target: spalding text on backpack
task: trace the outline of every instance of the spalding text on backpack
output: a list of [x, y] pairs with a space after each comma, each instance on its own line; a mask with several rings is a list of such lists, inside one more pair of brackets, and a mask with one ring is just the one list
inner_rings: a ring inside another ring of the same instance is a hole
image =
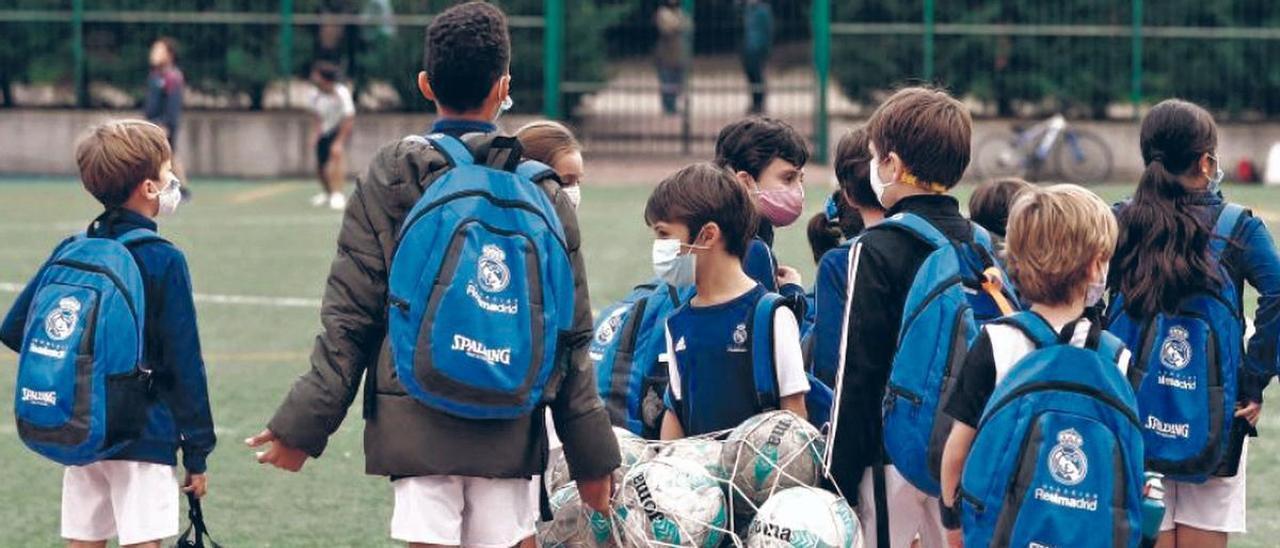
[[965, 546], [1051, 546], [1096, 547], [1137, 546], [1142, 535], [1143, 442], [1137, 414], [1137, 403], [1130, 384], [1117, 365], [1125, 346], [1095, 323], [1083, 349], [1064, 342], [1040, 316], [1025, 311], [999, 321], [1020, 329], [1035, 345], [1035, 349], [1017, 362], [995, 389], [984, 410], [962, 475], [960, 496]]
[[135, 229], [116, 239], [76, 236], [59, 248], [35, 284], [20, 352], [15, 393], [15, 415], [19, 437], [34, 451], [63, 465], [82, 465], [109, 458], [139, 436], [145, 423], [151, 373], [143, 365], [144, 286], [140, 271], [128, 247], [161, 239], [151, 230]]
[[562, 341], [573, 320], [575, 286], [563, 227], [547, 194], [534, 181], [550, 170], [537, 162], [522, 162], [514, 172], [476, 163], [471, 151], [460, 139], [435, 133], [426, 138], [452, 165], [426, 189], [403, 223], [390, 269], [388, 325], [390, 345], [396, 372], [407, 393], [429, 407], [466, 419], [508, 419], [527, 415], [541, 403], [566, 346]]
[[1215, 470], [1226, 452], [1237, 394], [1237, 369], [1243, 360], [1243, 321], [1240, 315], [1240, 293], [1220, 260], [1229, 240], [1248, 213], [1240, 205], [1228, 204], [1217, 218], [1211, 248], [1222, 284], [1218, 289], [1186, 295], [1179, 301], [1176, 314], [1161, 313], [1147, 320], [1130, 316], [1124, 309], [1125, 299], [1121, 294], [1112, 302], [1108, 329], [1133, 349], [1139, 376], [1138, 401], [1145, 438], [1147, 467], [1179, 481], [1202, 482]]
[[[916, 488], [933, 496], [939, 495], [940, 462], [942, 450], [952, 422], [942, 411], [941, 399], [949, 392], [954, 378], [982, 324], [1000, 316], [1002, 312], [991, 294], [982, 289], [983, 272], [996, 267], [990, 251], [990, 238], [984, 229], [973, 224], [974, 240], [972, 244], [954, 242], [923, 218], [908, 213], [892, 216], [877, 227], [906, 231], [934, 248], [918, 269], [905, 301], [897, 346], [883, 402], [884, 440], [886, 452], [899, 472]], [[1008, 304], [1018, 302], [1013, 294], [1002, 294]], [[1006, 278], [1002, 287], [1011, 287]]]
[[612, 423], [643, 437], [656, 439], [659, 434], [661, 418], [665, 409], [663, 397], [667, 388], [668, 374], [665, 364], [659, 362], [659, 357], [665, 350], [665, 320], [678, 306], [681, 300], [675, 288], [657, 279], [637, 286], [622, 300], [606, 308], [598, 314], [588, 354], [596, 370], [599, 393], [604, 401]]

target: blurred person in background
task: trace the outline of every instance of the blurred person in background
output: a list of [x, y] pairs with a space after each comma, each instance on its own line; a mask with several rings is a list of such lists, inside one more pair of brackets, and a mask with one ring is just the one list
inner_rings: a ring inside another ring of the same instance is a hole
[[310, 78], [317, 89], [309, 102], [316, 117], [312, 139], [316, 153], [318, 174], [322, 192], [313, 197], [311, 203], [317, 207], [326, 206], [335, 210], [343, 210], [346, 206], [346, 197], [343, 191], [346, 173], [346, 149], [354, 123], [355, 108], [351, 92], [347, 86], [339, 81], [339, 72], [337, 66], [327, 61], [316, 62]]
[[[178, 45], [175, 39], [163, 36], [154, 40], [149, 51], [149, 72], [143, 104], [144, 116], [146, 120], [159, 126], [164, 129], [173, 154], [173, 171], [178, 178], [187, 181], [177, 159], [177, 139], [183, 106], [183, 96], [185, 84], [184, 75], [177, 65]], [[190, 196], [187, 186], [183, 185], [180, 190], [184, 200]]]
[[744, 35], [743, 50], [743, 67], [750, 87], [751, 101], [749, 114], [764, 114], [766, 97], [765, 69], [770, 51], [774, 32], [774, 18], [770, 4], [765, 0], [745, 0], [743, 12]]
[[684, 84], [689, 61], [685, 46], [686, 35], [691, 29], [691, 22], [682, 10], [680, 0], [665, 0], [655, 11], [654, 21], [658, 34], [657, 44], [655, 48], [655, 59], [660, 86], [661, 101], [664, 114], [673, 115], [677, 113], [679, 96], [683, 93]]
[[559, 177], [560, 188], [568, 197], [575, 209], [581, 204], [580, 185], [584, 176], [584, 167], [581, 145], [570, 130], [561, 123], [553, 121], [534, 121], [518, 129], [515, 135], [522, 145], [524, 158], [538, 161], [552, 168]]

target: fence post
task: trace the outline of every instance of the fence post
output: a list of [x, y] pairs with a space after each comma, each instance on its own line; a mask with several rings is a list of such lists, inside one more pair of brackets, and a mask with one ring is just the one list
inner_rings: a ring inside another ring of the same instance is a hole
[[926, 81], [932, 81], [934, 77], [934, 36], [935, 0], [924, 0], [923, 11], [923, 51], [922, 55], [923, 59], [923, 79]]
[[292, 53], [293, 31], [293, 0], [281, 0], [280, 9], [280, 17], [281, 25], [278, 48], [278, 57], [280, 65], [280, 75], [284, 79], [285, 101], [286, 108], [292, 105], [291, 104], [288, 82], [292, 75]]
[[1139, 117], [1139, 110], [1142, 98], [1143, 58], [1143, 39], [1142, 35], [1143, 21], [1143, 0], [1132, 0], [1132, 17], [1131, 48], [1132, 52], [1131, 65], [1131, 100], [1133, 107], [1133, 116], [1135, 120]]
[[695, 12], [696, 8], [695, 0], [682, 0], [681, 10], [690, 23], [689, 30], [684, 34], [682, 59], [686, 62], [680, 83], [681, 111], [681, 153], [687, 156], [692, 153], [692, 81], [694, 49], [694, 37], [696, 25]]
[[84, 0], [73, 0], [71, 21], [72, 29], [73, 69], [76, 106], [82, 108], [89, 106], [85, 53], [83, 37]]
[[830, 0], [814, 0], [812, 12], [813, 59], [815, 70], [815, 102], [813, 116], [814, 160], [821, 164], [826, 163], [828, 153], [829, 129], [827, 96], [830, 64]]
[[558, 119], [562, 117], [561, 81], [563, 76], [562, 67], [564, 48], [564, 0], [545, 0], [544, 7], [544, 25], [543, 48], [544, 52], [543, 91], [543, 112], [545, 117], [549, 119]]

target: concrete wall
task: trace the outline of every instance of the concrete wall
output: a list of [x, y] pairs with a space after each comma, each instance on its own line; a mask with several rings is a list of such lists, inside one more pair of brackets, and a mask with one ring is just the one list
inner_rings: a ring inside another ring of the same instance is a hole
[[[309, 143], [311, 116], [299, 111], [236, 112], [216, 111], [189, 111], [185, 116], [177, 151], [187, 172], [196, 176], [259, 178], [310, 176], [314, 171], [314, 156]], [[75, 171], [73, 146], [77, 137], [88, 125], [108, 118], [137, 116], [131, 111], [0, 109], [0, 173], [73, 175]], [[358, 117], [350, 149], [349, 168], [353, 174], [363, 169], [380, 145], [412, 133], [424, 132], [432, 116], [425, 114], [363, 114]], [[1220, 152], [1229, 172], [1241, 158], [1253, 159], [1262, 171], [1269, 147], [1280, 140], [1280, 124], [1274, 123], [1224, 124], [1220, 129]], [[1110, 147], [1116, 164], [1110, 179], [1117, 181], [1135, 181], [1142, 170], [1136, 122], [1082, 122], [1078, 125], [1099, 134]], [[677, 166], [686, 160], [668, 156], [651, 158], [617, 157], [616, 167], [597, 164], [593, 178], [601, 183], [655, 181], [661, 176], [646, 172], [645, 167]], [[999, 120], [979, 120], [974, 130], [975, 147], [989, 136], [1009, 130], [1011, 122]], [[531, 118], [516, 116], [503, 117], [502, 125], [512, 130]], [[832, 145], [852, 122], [833, 122]]]

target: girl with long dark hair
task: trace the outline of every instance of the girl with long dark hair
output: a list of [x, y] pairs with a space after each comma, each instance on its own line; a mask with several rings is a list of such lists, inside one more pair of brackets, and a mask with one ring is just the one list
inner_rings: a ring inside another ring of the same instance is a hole
[[[1276, 367], [1276, 349], [1280, 331], [1280, 263], [1271, 235], [1261, 219], [1244, 212], [1236, 223], [1229, 223], [1239, 210], [1224, 200], [1219, 185], [1223, 177], [1215, 122], [1205, 109], [1182, 100], [1163, 100], [1143, 118], [1140, 136], [1141, 153], [1146, 166], [1133, 199], [1117, 208], [1120, 234], [1110, 273], [1112, 327], [1146, 366], [1139, 403], [1143, 426], [1162, 439], [1188, 438], [1181, 425], [1159, 413], [1169, 408], [1147, 394], [1170, 394], [1170, 398], [1182, 397], [1176, 392], [1147, 392], [1153, 382], [1159, 390], [1197, 390], [1188, 363], [1197, 358], [1192, 352], [1197, 340], [1188, 340], [1188, 329], [1167, 318], [1186, 317], [1187, 299], [1195, 294], [1232, 296], [1224, 306], [1232, 323], [1228, 332], [1245, 333], [1242, 292], [1246, 281], [1260, 292], [1254, 333], [1245, 347], [1227, 339], [1225, 347], [1208, 344], [1208, 354], [1215, 354], [1224, 369], [1238, 370], [1236, 387], [1223, 386], [1223, 394], [1236, 393], [1235, 418], [1230, 429], [1217, 427], [1217, 436], [1231, 436], [1216, 462], [1202, 463], [1204, 482], [1166, 480], [1166, 512], [1158, 546], [1226, 546], [1228, 534], [1245, 532], [1245, 433], [1252, 433], [1261, 411], [1262, 391]], [[1226, 241], [1215, 235], [1215, 226], [1228, 228]], [[1138, 331], [1136, 326], [1161, 326], [1156, 332]], [[1160, 470], [1178, 475], [1179, 470]]]

